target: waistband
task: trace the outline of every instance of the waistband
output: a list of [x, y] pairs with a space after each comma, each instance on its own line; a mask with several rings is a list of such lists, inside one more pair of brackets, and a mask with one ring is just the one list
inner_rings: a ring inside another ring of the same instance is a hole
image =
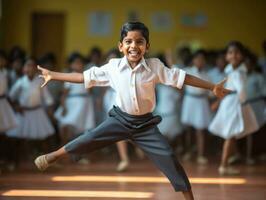
[[156, 125], [161, 122], [162, 119], [160, 115], [155, 116], [154, 117], [152, 113], [148, 113], [143, 115], [131, 115], [127, 113], [122, 111], [119, 107], [115, 106], [109, 111], [109, 116], [112, 117], [116, 118], [119, 121], [125, 126], [130, 129], [137, 129], [150, 128]]
[[0, 99], [3, 99], [7, 97], [4, 93], [3, 95], [0, 95]]
[[37, 105], [37, 106], [30, 107], [22, 106], [21, 108], [26, 111], [30, 111], [39, 109], [40, 107], [41, 109], [41, 105]]
[[86, 93], [83, 93], [79, 94], [69, 94], [68, 93], [67, 98], [72, 97], [88, 97], [90, 96]]
[[195, 94], [187, 92], [185, 92], [185, 95], [190, 96], [197, 98], [206, 98], [209, 96], [206, 94]]

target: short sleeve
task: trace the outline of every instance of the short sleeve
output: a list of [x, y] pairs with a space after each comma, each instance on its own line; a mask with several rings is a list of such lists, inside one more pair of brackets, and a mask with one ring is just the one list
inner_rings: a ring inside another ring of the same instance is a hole
[[11, 88], [10, 92], [9, 93], [9, 97], [14, 101], [18, 100], [19, 97], [21, 93], [22, 87], [22, 79], [18, 79], [15, 83]]
[[184, 84], [186, 73], [185, 71], [177, 68], [172, 68], [170, 69], [165, 66], [159, 59], [156, 59], [155, 62], [156, 62], [155, 64], [157, 68], [157, 72], [158, 82], [164, 84], [164, 85], [168, 85], [174, 87], [176, 87], [181, 90]]
[[110, 62], [100, 67], [92, 67], [89, 69], [83, 72], [84, 80], [85, 89], [86, 88], [90, 88], [94, 86], [110, 86], [109, 73], [112, 67], [112, 65]]

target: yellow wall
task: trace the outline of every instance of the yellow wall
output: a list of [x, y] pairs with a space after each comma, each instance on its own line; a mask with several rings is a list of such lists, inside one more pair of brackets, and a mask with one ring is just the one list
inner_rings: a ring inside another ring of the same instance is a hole
[[[89, 48], [95, 44], [106, 50], [116, 45], [119, 37], [120, 26], [127, 20], [127, 13], [131, 10], [135, 10], [139, 12], [140, 18], [148, 27], [151, 27], [150, 15], [155, 11], [169, 11], [173, 17], [174, 21], [176, 25], [170, 33], [159, 33], [151, 30], [151, 41], [152, 53], [167, 48], [174, 48], [183, 43], [197, 42], [204, 47], [216, 48], [223, 47], [229, 40], [234, 39], [240, 40], [249, 46], [258, 53], [261, 53], [261, 44], [266, 35], [266, 1], [262, 0], [228, 0], [224, 1], [206, 0], [202, 1], [196, 0], [136, 0], [132, 1], [120, 0], [4, 0], [2, 35], [3, 35], [2, 44], [4, 48], [8, 50], [14, 45], [20, 45], [30, 53], [31, 51], [31, 14], [34, 12], [60, 12], [65, 14], [66, 18], [65, 31], [65, 47], [64, 56], [74, 50], [78, 50], [87, 55]], [[113, 32], [109, 37], [93, 37], [87, 35], [87, 16], [89, 12], [94, 10], [107, 11], [111, 11], [113, 15], [113, 21], [114, 25]], [[194, 14], [200, 11], [205, 13], [208, 17], [208, 25], [204, 28], [186, 28], [181, 26], [179, 22], [180, 15], [185, 13]]]

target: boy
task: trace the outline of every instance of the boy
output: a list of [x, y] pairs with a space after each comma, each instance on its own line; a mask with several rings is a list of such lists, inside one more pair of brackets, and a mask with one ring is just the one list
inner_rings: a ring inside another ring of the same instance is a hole
[[39, 68], [45, 81], [42, 87], [50, 80], [68, 81], [78, 83], [84, 83], [86, 88], [97, 86], [111, 86], [116, 92], [116, 104], [110, 112], [108, 118], [94, 130], [86, 132], [79, 137], [64, 146], [58, 150], [48, 154], [38, 157], [35, 161], [36, 166], [41, 170], [45, 170], [50, 165], [63, 156], [72, 153], [90, 152], [121, 140], [129, 139], [136, 143], [155, 164], [168, 178], [176, 191], [182, 191], [186, 200], [194, 200], [189, 181], [183, 169], [177, 160], [169, 145], [158, 129], [157, 124], [161, 121], [161, 117], [152, 115], [155, 105], [155, 84], [160, 83], [181, 89], [183, 84], [204, 88], [213, 91], [216, 96], [222, 97], [230, 91], [223, 88], [224, 81], [216, 85], [202, 80], [193, 76], [187, 74], [183, 71], [175, 68], [171, 69], [166, 68], [158, 59], [144, 59], [145, 54], [149, 48], [149, 33], [148, 29], [143, 23], [137, 22], [129, 22], [124, 24], [121, 30], [121, 34], [120, 41], [118, 45], [119, 49], [125, 56], [120, 59], [112, 59], [105, 65], [99, 68], [93, 67], [83, 73], [61, 73], [50, 71], [40, 67]]

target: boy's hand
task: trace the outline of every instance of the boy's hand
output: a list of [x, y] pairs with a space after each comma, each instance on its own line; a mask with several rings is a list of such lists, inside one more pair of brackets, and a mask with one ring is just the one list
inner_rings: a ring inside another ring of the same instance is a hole
[[52, 78], [50, 74], [50, 71], [46, 69], [41, 67], [39, 65], [37, 66], [38, 70], [42, 71], [41, 72], [41, 75], [38, 76], [44, 79], [44, 83], [40, 86], [43, 87], [52, 79]]
[[222, 98], [229, 93], [232, 92], [232, 91], [225, 88], [224, 87], [224, 83], [228, 80], [226, 79], [223, 80], [214, 86], [214, 87], [212, 91], [216, 97], [221, 98]]

